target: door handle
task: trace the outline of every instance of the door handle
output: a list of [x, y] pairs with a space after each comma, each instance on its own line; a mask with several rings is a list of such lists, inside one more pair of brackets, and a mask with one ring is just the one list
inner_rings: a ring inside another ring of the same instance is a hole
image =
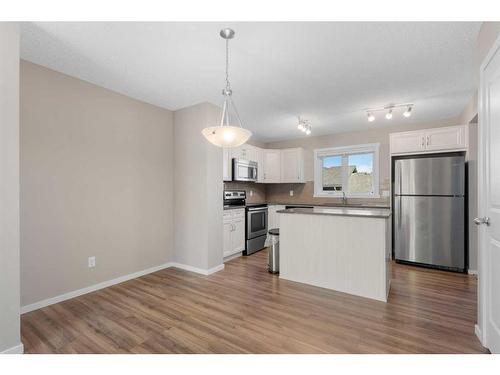
[[484, 217], [480, 218], [476, 217], [474, 220], [474, 223], [477, 225], [486, 224], [488, 227], [490, 224], [490, 218], [488, 217]]

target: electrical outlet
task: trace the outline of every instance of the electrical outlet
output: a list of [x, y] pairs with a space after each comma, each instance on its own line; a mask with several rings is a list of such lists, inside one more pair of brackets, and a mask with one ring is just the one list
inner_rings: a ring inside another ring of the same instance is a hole
[[253, 195], [253, 190], [250, 190], [250, 197], [254, 196]]
[[292, 190], [290, 190], [289, 193], [292, 198], [294, 195], [294, 191]]
[[96, 260], [95, 256], [93, 256], [88, 258], [88, 268], [92, 268], [96, 266]]

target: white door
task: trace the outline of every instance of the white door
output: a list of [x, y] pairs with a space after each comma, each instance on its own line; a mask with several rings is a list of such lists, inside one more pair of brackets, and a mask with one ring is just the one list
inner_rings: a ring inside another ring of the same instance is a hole
[[429, 151], [435, 150], [458, 149], [466, 148], [467, 144], [467, 140], [466, 135], [467, 135], [465, 126], [454, 126], [452, 127], [448, 127], [438, 128], [430, 130], [426, 133], [426, 150]]
[[481, 66], [480, 103], [479, 123], [480, 139], [479, 152], [480, 156], [479, 173], [480, 205], [480, 217], [475, 220], [480, 226], [479, 234], [480, 238], [479, 257], [479, 314], [478, 319], [479, 335], [483, 345], [493, 353], [500, 353], [500, 37]]
[[269, 183], [280, 183], [281, 156], [280, 158], [281, 152], [280, 150], [264, 150], [264, 182]]
[[233, 225], [232, 221], [225, 221], [223, 224], [223, 255], [224, 257], [228, 256], [232, 254], [232, 239]]
[[240, 218], [234, 219], [233, 223], [232, 244], [232, 253], [236, 253], [245, 250], [245, 221], [244, 217]]

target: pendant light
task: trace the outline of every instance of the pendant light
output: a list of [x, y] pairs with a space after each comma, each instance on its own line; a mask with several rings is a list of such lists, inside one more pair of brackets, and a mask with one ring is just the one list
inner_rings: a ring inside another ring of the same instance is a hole
[[208, 141], [217, 146], [230, 148], [233, 147], [237, 147], [245, 143], [251, 137], [252, 133], [248, 130], [242, 127], [241, 121], [235, 105], [232, 100], [232, 92], [229, 81], [229, 40], [234, 38], [235, 32], [231, 29], [227, 28], [220, 31], [220, 35], [226, 42], [226, 86], [222, 91], [224, 99], [220, 124], [217, 126], [208, 127], [202, 130], [202, 134]]

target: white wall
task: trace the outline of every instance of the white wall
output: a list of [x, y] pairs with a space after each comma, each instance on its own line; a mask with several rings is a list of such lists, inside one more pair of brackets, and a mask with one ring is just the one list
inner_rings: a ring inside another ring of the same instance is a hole
[[175, 203], [174, 215], [175, 219], [175, 250], [174, 261], [183, 265], [203, 270], [208, 270], [223, 264], [222, 233], [223, 186], [222, 179], [222, 149], [212, 145], [200, 134], [203, 128], [217, 124], [220, 111], [218, 107], [208, 103], [203, 103], [179, 110], [174, 113], [174, 119]]
[[20, 340], [20, 288], [19, 265], [20, 240], [19, 227], [19, 36], [18, 25], [14, 23], [0, 23], [0, 353], [5, 351], [16, 352], [22, 351]]
[[[21, 61], [21, 300], [23, 306], [167, 263], [173, 253], [173, 112], [144, 103], [83, 81], [25, 61]], [[89, 256], [96, 256], [96, 268], [87, 268]]]

